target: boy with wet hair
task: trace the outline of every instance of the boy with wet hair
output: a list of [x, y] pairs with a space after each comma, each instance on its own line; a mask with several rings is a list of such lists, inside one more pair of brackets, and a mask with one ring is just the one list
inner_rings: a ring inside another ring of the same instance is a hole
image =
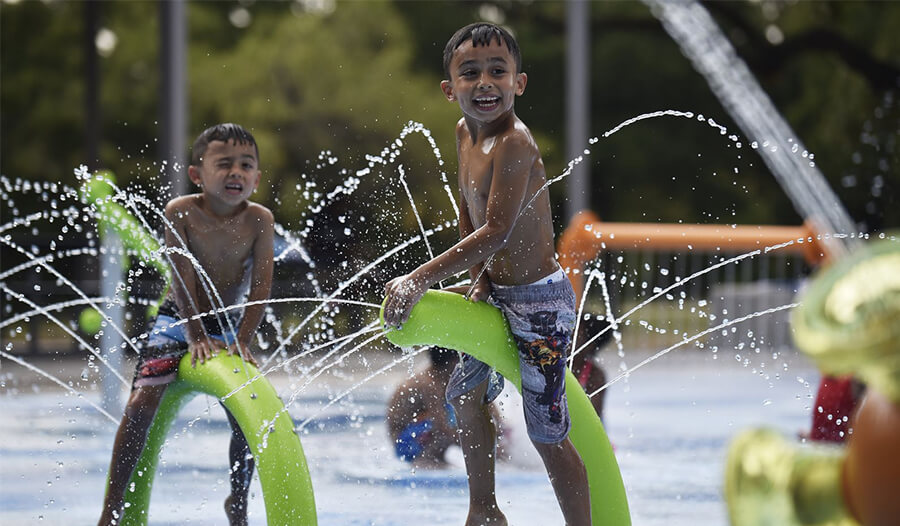
[[[547, 179], [538, 147], [527, 126], [514, 113], [514, 99], [524, 93], [527, 77], [521, 70], [521, 59], [515, 39], [502, 27], [480, 22], [461, 28], [448, 42], [443, 56], [447, 78], [440, 85], [447, 100], [458, 103], [463, 114], [456, 127], [460, 196], [459, 243], [406, 275], [387, 283], [384, 322], [390, 327], [400, 327], [409, 317], [411, 310], [431, 285], [468, 269], [473, 283], [467, 295], [471, 301], [489, 301], [499, 307], [509, 321], [519, 352], [523, 400], [528, 433], [545, 466], [568, 526], [590, 525], [590, 499], [585, 465], [568, 437], [570, 423], [564, 385], [565, 366], [570, 349], [576, 314], [576, 301], [572, 286], [556, 260], [549, 197], [543, 186]], [[463, 354], [445, 392], [455, 411], [469, 480], [470, 502], [466, 526], [505, 525], [507, 520], [496, 504], [494, 482], [496, 430], [487, 407], [502, 390], [502, 379], [484, 363]]]
[[[241, 316], [238, 309], [221, 312], [229, 306], [268, 299], [272, 283], [274, 224], [273, 214], [266, 208], [248, 200], [260, 183], [259, 156], [256, 141], [248, 131], [236, 124], [220, 124], [203, 131], [194, 143], [188, 175], [202, 192], [173, 198], [165, 207], [167, 226], [165, 236], [174, 270], [173, 286], [152, 324], [148, 340], [141, 348], [130, 395], [114, 443], [107, 491], [99, 526], [119, 524], [125, 504], [127, 485], [145, 445], [149, 429], [167, 387], [177, 376], [178, 365], [184, 354], [190, 353], [192, 367], [204, 362], [224, 347], [229, 354], [237, 353], [247, 362], [258, 365], [249, 348], [264, 313], [263, 303], [247, 306]], [[230, 449], [231, 493], [224, 504], [230, 525], [247, 525], [247, 497], [255, 462], [244, 436], [231, 414], [226, 411], [232, 431]], [[196, 261], [197, 268], [185, 254], [189, 253]]]

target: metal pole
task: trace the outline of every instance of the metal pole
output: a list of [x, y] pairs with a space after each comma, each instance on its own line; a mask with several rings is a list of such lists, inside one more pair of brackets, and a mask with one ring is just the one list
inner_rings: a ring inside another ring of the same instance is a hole
[[84, 37], [85, 79], [85, 144], [86, 164], [91, 171], [99, 169], [100, 108], [99, 103], [99, 60], [96, 45], [96, 38], [99, 27], [99, 20], [100, 2], [84, 2]]
[[[589, 3], [585, 0], [569, 0], [566, 5], [567, 51], [566, 56], [566, 149], [568, 161], [572, 161], [583, 154], [588, 138], [590, 123], [590, 72]], [[590, 205], [590, 166], [586, 160], [575, 166], [566, 183], [566, 205], [565, 212], [567, 223], [579, 211], [588, 209]]]
[[186, 87], [187, 83], [186, 70], [186, 45], [187, 37], [184, 0], [159, 0], [160, 14], [161, 98], [160, 102], [162, 130], [160, 156], [163, 166], [162, 174], [169, 182], [173, 197], [185, 194], [188, 188], [185, 164], [187, 117]]
[[[123, 260], [126, 256], [119, 236], [109, 228], [105, 228], [102, 238], [102, 248], [100, 256], [100, 295], [104, 298], [110, 298], [105, 303], [111, 307], [105, 309], [111, 323], [124, 330], [124, 307], [112, 299], [116, 297], [116, 289], [123, 277]], [[124, 360], [124, 350], [122, 346], [123, 340], [118, 332], [108, 326], [103, 329], [100, 345], [100, 349], [111, 368], [123, 374]], [[120, 399], [122, 386], [118, 378], [112, 373], [102, 375], [102, 407], [111, 414], [120, 413], [123, 409]]]

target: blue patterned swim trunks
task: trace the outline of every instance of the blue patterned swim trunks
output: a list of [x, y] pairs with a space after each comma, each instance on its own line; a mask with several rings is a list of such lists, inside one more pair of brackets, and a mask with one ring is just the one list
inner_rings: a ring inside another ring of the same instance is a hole
[[[178, 367], [181, 359], [188, 351], [185, 324], [180, 321], [174, 301], [167, 299], [160, 307], [157, 316], [149, 323], [148, 340], [139, 347], [139, 357], [135, 370], [132, 388], [147, 386], [168, 384], [176, 380]], [[234, 333], [226, 329], [225, 336], [220, 335], [222, 319], [211, 316], [202, 320], [210, 338], [226, 346], [232, 344], [236, 339]], [[240, 315], [231, 317], [231, 325], [236, 328], [240, 323]]]
[[[526, 424], [529, 436], [534, 442], [553, 444], [565, 440], [571, 426], [565, 392], [566, 361], [570, 350], [576, 315], [576, 298], [570, 282], [561, 271], [544, 279], [551, 282], [517, 286], [494, 286], [490, 302], [500, 308], [508, 321], [518, 349], [522, 384], [522, 393]], [[489, 382], [483, 403], [492, 402], [503, 390], [503, 379], [486, 364], [468, 355], [463, 354], [448, 383], [446, 395], [448, 400], [461, 396], [486, 380]]]

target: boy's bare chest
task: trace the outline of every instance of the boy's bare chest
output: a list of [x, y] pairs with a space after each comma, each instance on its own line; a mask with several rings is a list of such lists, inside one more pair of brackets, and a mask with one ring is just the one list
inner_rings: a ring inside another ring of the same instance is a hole
[[470, 207], [476, 210], [483, 210], [487, 203], [493, 178], [493, 171], [494, 167], [493, 156], [477, 151], [477, 147], [471, 147], [466, 151], [461, 151], [460, 160], [460, 187]]
[[255, 237], [246, 222], [233, 220], [224, 222], [203, 220], [192, 223], [186, 230], [188, 238], [187, 242], [189, 249], [192, 253], [204, 267], [216, 266], [223, 267], [229, 267], [233, 265], [239, 265], [252, 254], [253, 241]]

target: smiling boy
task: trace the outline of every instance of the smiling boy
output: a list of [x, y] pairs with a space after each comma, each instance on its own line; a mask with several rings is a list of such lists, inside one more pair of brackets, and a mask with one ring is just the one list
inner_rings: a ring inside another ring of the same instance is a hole
[[[194, 142], [188, 174], [192, 182], [200, 187], [201, 193], [173, 198], [166, 206], [166, 243], [175, 271], [172, 289], [152, 323], [148, 341], [142, 346], [130, 395], [115, 439], [104, 506], [99, 525], [119, 524], [125, 503], [126, 487], [145, 445], [149, 429], [167, 387], [177, 376], [179, 362], [185, 353], [190, 353], [193, 366], [210, 358], [220, 349], [227, 347], [229, 354], [237, 352], [247, 361], [257, 365], [249, 347], [264, 313], [263, 303], [247, 306], [240, 317], [240, 309], [222, 311], [230, 306], [267, 299], [272, 286], [274, 219], [269, 209], [247, 200], [260, 183], [257, 146], [252, 134], [236, 124], [220, 124], [207, 129]], [[247, 525], [247, 495], [255, 463], [246, 441], [235, 420], [226, 410], [232, 432], [230, 448], [231, 492], [224, 505], [230, 525]]]
[[[463, 114], [456, 128], [460, 198], [460, 242], [405, 276], [398, 277], [387, 284], [384, 317], [387, 326], [399, 327], [409, 318], [410, 312], [431, 285], [468, 269], [473, 282], [468, 298], [473, 301], [489, 301], [499, 307], [508, 320], [519, 351], [523, 401], [528, 434], [544, 463], [568, 526], [590, 525], [590, 500], [584, 463], [568, 437], [570, 423], [565, 394], [565, 366], [575, 322], [575, 297], [572, 287], [556, 260], [549, 198], [543, 187], [547, 180], [539, 149], [530, 131], [514, 112], [515, 97], [523, 94], [528, 78], [521, 70], [521, 58], [517, 42], [505, 29], [492, 24], [478, 23], [465, 26], [454, 34], [445, 46], [443, 93], [449, 101], [458, 103]], [[466, 526], [506, 524], [506, 518], [498, 508], [494, 491], [494, 472], [496, 432], [488, 406], [500, 393], [503, 381], [486, 364], [464, 354], [447, 385], [446, 396], [456, 410], [460, 440], [468, 473], [470, 501]]]

